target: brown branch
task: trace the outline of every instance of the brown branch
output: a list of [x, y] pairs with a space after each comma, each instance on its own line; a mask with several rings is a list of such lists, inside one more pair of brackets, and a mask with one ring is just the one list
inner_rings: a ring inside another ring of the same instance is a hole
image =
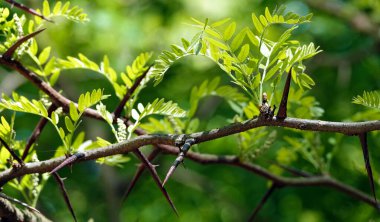
[[0, 198], [6, 199], [7, 200], [18, 204], [28, 209], [36, 212], [40, 214], [42, 213], [35, 208], [31, 206], [30, 206], [23, 202], [15, 198], [5, 195], [4, 193], [0, 192]]
[[[174, 145], [175, 135], [147, 135], [143, 136], [140, 136], [134, 139], [129, 140], [118, 143], [105, 147], [83, 151], [82, 153], [84, 156], [74, 163], [83, 161], [92, 160], [113, 155], [127, 153], [146, 145], [161, 144]], [[49, 172], [66, 160], [66, 156], [61, 156], [63, 157], [53, 158], [48, 160], [37, 162], [26, 163], [23, 167], [16, 169], [10, 169], [0, 172], [0, 186], [4, 185], [4, 184], [10, 180], [27, 174], [38, 173], [44, 173]]]
[[[48, 120], [47, 119], [42, 117], [39, 121], [32, 133], [28, 140], [22, 155], [22, 160], [25, 160], [27, 156], [29, 153], [30, 149], [34, 143], [40, 135], [46, 124]], [[50, 116], [53, 111], [57, 108], [53, 103], [48, 109], [48, 115]]]
[[12, 0], [4, 0], [7, 2], [11, 4], [11, 6], [15, 6], [15, 7], [20, 9], [28, 13], [39, 17], [47, 21], [52, 22], [53, 22], [53, 21], [47, 18], [33, 9], [30, 8], [20, 3], [16, 2]]
[[[192, 160], [199, 163], [204, 164], [208, 164], [229, 165], [237, 167], [242, 168], [257, 175], [270, 180], [280, 186], [307, 187], [309, 186], [314, 187], [314, 186], [318, 187], [319, 186], [332, 188], [342, 193], [344, 193], [350, 196], [366, 203], [378, 209], [378, 205], [375, 199], [372, 198], [366, 194], [354, 188], [332, 178], [327, 176], [314, 176], [303, 178], [289, 178], [276, 175], [258, 165], [247, 163], [241, 162], [237, 156], [222, 156], [206, 154], [201, 154], [192, 152], [188, 152], [187, 157]], [[158, 146], [167, 153], [174, 155], [178, 155], [178, 149], [175, 147], [164, 145]]]
[[277, 187], [277, 186], [274, 182], [269, 189], [267, 191], [263, 197], [260, 201], [256, 208], [255, 208], [253, 212], [248, 220], [249, 221], [251, 222], [254, 221], [255, 218], [265, 203], [266, 203], [270, 196]]
[[[275, 175], [258, 165], [240, 162], [238, 157], [234, 156], [222, 156], [203, 154], [188, 152], [187, 157], [197, 162], [204, 164], [217, 164], [230, 165], [245, 169], [257, 175], [268, 179], [281, 186], [293, 186], [297, 187], [302, 186], [322, 186], [329, 187], [353, 197], [377, 208], [377, 203], [373, 198], [354, 188], [344, 184], [332, 178], [325, 176], [313, 176], [305, 178], [288, 178]], [[84, 161], [124, 153], [130, 152], [142, 146], [152, 144], [167, 144], [165, 145], [158, 145], [158, 147], [168, 153], [176, 155], [178, 154], [178, 148], [174, 147], [175, 136], [161, 135], [144, 135], [131, 140], [101, 148], [90, 150], [84, 152], [85, 156], [79, 161]], [[65, 160], [65, 157], [61, 157], [52, 159], [44, 161], [27, 163], [20, 169], [9, 169], [0, 173], [0, 184], [3, 184], [14, 178], [28, 174], [37, 173], [44, 173], [48, 172]]]
[[50, 222], [50, 220], [48, 219], [43, 215], [33, 210], [26, 209], [22, 210], [21, 210], [13, 205], [9, 200], [2, 198], [0, 198], [0, 217], [2, 221], [14, 221], [16, 222], [31, 221]]

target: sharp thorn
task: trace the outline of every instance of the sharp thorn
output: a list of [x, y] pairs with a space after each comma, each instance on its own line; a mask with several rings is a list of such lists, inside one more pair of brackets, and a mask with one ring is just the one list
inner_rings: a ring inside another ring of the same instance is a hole
[[372, 171], [371, 165], [369, 157], [369, 154], [367, 140], [367, 133], [365, 132], [366, 133], [359, 134], [359, 137], [362, 148], [365, 165], [366, 169], [370, 184], [370, 187], [375, 200], [377, 203], [375, 188]]
[[286, 118], [287, 116], [287, 105], [289, 92], [291, 79], [292, 69], [291, 67], [288, 73], [286, 81], [283, 92], [281, 101], [278, 112], [276, 118], [277, 119], [282, 120]]
[[25, 42], [38, 34], [46, 29], [47, 28], [44, 28], [39, 30], [22, 37], [13, 44], [2, 56], [5, 59], [11, 59], [11, 58], [13, 54], [19, 46]]
[[174, 172], [176, 168], [176, 166], [174, 165], [172, 166], [171, 166], [167, 173], [165, 178], [162, 184], [162, 187], [164, 187], [164, 186], [170, 177]]

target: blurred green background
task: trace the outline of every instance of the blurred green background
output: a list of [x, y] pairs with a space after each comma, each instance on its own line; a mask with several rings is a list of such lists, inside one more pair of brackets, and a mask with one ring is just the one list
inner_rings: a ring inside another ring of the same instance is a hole
[[[100, 61], [105, 54], [109, 56], [112, 66], [121, 72], [140, 52], [153, 51], [156, 57], [161, 50], [168, 49], [171, 44], [180, 42], [181, 37], [191, 38], [197, 30], [189, 25], [191, 16], [200, 20], [207, 18], [213, 21], [229, 17], [242, 26], [252, 26], [251, 13], [262, 14], [266, 6], [272, 9], [279, 4], [285, 4], [288, 10], [304, 15], [310, 12], [314, 13], [313, 22], [302, 26], [296, 30], [294, 37], [305, 43], [312, 41], [324, 51], [307, 63], [307, 71], [317, 84], [308, 94], [316, 97], [325, 112], [322, 119], [336, 121], [356, 121], [380, 118], [379, 113], [351, 103], [353, 97], [367, 90], [380, 90], [380, 0], [352, 0], [338, 1], [310, 0], [300, 1], [200, 0], [115, 0], [111, 1], [95, 0], [91, 1], [77, 0], [71, 3], [83, 7], [91, 21], [85, 24], [57, 21], [48, 28], [38, 39], [42, 46], [52, 45], [52, 51], [57, 57], [75, 56], [80, 52], [95, 61]], [[187, 221], [246, 221], [268, 187], [268, 182], [260, 177], [238, 168], [220, 165], [202, 165], [186, 160], [186, 168], [180, 167], [166, 186], [181, 216], [177, 219], [153, 181], [146, 172], [141, 178], [127, 202], [120, 204], [121, 197], [134, 174], [138, 161], [132, 156], [132, 160], [122, 168], [113, 168], [98, 165], [92, 162], [79, 164], [61, 171], [61, 176], [66, 177], [65, 183], [79, 221]], [[328, 188], [313, 187], [309, 188], [284, 188], [275, 192], [260, 212], [257, 221], [306, 221], [310, 222], [329, 221], [380, 221], [380, 213], [364, 203]], [[214, 64], [206, 59], [198, 58], [186, 58], [174, 66], [161, 84], [144, 90], [140, 101], [151, 101], [157, 97], [175, 101], [187, 109], [190, 89], [208, 78], [220, 75], [225, 83], [229, 81], [226, 75]], [[365, 192], [370, 193], [358, 138], [329, 134], [321, 134], [321, 140], [328, 149], [336, 148], [330, 172], [332, 176]], [[96, 88], [104, 88], [106, 93], [112, 94], [112, 88], [101, 76], [91, 72], [81, 70], [64, 72], [60, 77], [57, 87], [62, 89], [69, 98], [76, 100], [80, 93]], [[49, 180], [40, 197], [37, 208], [55, 221], [72, 221], [55, 181]], [[16, 73], [1, 70], [0, 81], [0, 91], [9, 94], [14, 90], [25, 96], [32, 97], [39, 95], [34, 87]], [[215, 105], [198, 114], [206, 129], [226, 125], [226, 120], [232, 118], [233, 113], [224, 102], [207, 100]], [[237, 150], [235, 138], [227, 138], [198, 145], [198, 149], [205, 153], [233, 154]], [[59, 139], [49, 125], [37, 143], [41, 150], [40, 159], [47, 159], [52, 155]], [[16, 122], [17, 138], [27, 140], [38, 118], [24, 114], [18, 114]], [[380, 151], [380, 142], [376, 133], [370, 133], [369, 142], [376, 185], [379, 189]], [[111, 135], [106, 125], [86, 118], [82, 126], [90, 140], [98, 136], [111, 139]], [[162, 156], [153, 162], [159, 163], [158, 171], [162, 178], [175, 156]], [[36, 9], [41, 7], [41, 1], [19, 1]], [[105, 105], [112, 107], [117, 104], [117, 100], [107, 100]], [[274, 157], [268, 154], [267, 158]]]

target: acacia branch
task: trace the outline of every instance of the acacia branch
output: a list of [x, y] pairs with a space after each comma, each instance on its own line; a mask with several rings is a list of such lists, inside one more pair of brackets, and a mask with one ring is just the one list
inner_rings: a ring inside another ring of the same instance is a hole
[[[242, 122], [229, 125], [224, 127], [186, 135], [187, 138], [192, 138], [198, 143], [213, 140], [252, 129], [265, 126], [275, 126], [310, 131], [332, 132], [350, 135], [358, 135], [369, 131], [380, 130], [380, 121], [352, 122], [332, 122], [328, 121], [293, 118], [288, 118], [280, 121], [275, 118], [269, 119], [252, 119]], [[375, 200], [362, 192], [333, 179], [325, 176], [313, 176], [306, 178], [288, 178], [275, 175], [257, 165], [249, 164], [240, 162], [236, 156], [224, 156], [202, 155], [189, 152], [187, 157], [201, 163], [209, 163], [231, 165], [243, 168], [283, 186], [321, 186], [330, 187], [363, 201], [377, 208], [377, 204]], [[84, 156], [79, 162], [130, 152], [146, 145], [155, 145], [161, 149], [173, 154], [178, 154], [178, 149], [168, 145], [174, 145], [177, 135], [144, 135], [134, 139], [111, 145], [106, 147], [85, 151]], [[34, 73], [25, 68], [20, 62], [13, 60], [0, 57], [0, 64], [17, 71], [48, 95], [57, 106], [61, 106], [66, 112], [69, 108], [69, 105], [72, 101], [63, 96], [59, 93], [47, 83], [43, 81]], [[61, 157], [39, 162], [29, 163], [19, 169], [9, 169], [0, 173], [0, 185], [3, 185], [10, 180], [27, 174], [36, 173], [44, 173], [49, 172], [65, 160], [65, 157]], [[96, 119], [102, 119], [101, 115], [95, 110], [90, 109], [85, 109], [85, 115]], [[137, 130], [138, 134], [141, 131]]]
[[[364, 193], [356, 189], [327, 176], [312, 176], [305, 178], [289, 178], [276, 175], [258, 165], [241, 162], [237, 156], [221, 156], [188, 152], [186, 157], [202, 164], [215, 164], [230, 165], [245, 169], [257, 175], [270, 180], [280, 186], [292, 186], [296, 187], [319, 186], [329, 187], [353, 197], [366, 203], [376, 208], [378, 208], [377, 202], [372, 198]], [[91, 160], [123, 153], [127, 153], [146, 145], [157, 145], [157, 147], [166, 152], [174, 155], [178, 155], [178, 148], [173, 147], [175, 141], [176, 135], [144, 135], [134, 139], [115, 144], [105, 147], [89, 150], [84, 152], [84, 157], [78, 161], [78, 162]], [[65, 157], [61, 157], [38, 162], [26, 163], [21, 169], [9, 169], [0, 173], [0, 185], [4, 184], [10, 180], [27, 174], [38, 173], [44, 173], [49, 172], [65, 160]]]

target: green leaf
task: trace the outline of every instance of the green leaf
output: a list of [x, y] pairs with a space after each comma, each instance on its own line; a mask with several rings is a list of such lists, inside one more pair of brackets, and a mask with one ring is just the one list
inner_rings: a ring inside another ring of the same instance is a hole
[[78, 114], [76, 106], [74, 105], [75, 104], [71, 102], [69, 105], [69, 111], [71, 119], [75, 122], [79, 119], [79, 114]]
[[209, 43], [214, 45], [219, 48], [224, 50], [228, 50], [229, 49], [228, 46], [223, 43], [212, 38], [206, 37], [205, 38]]
[[43, 5], [43, 9], [42, 14], [46, 17], [48, 17], [50, 14], [50, 9], [49, 2], [46, 0], [44, 0]]
[[45, 63], [49, 57], [50, 55], [51, 47], [46, 47], [40, 54], [38, 58], [39, 61], [41, 65]]
[[225, 24], [232, 19], [229, 18], [227, 18], [222, 20], [212, 23], [210, 26], [214, 28], [215, 28], [219, 26], [221, 26]]
[[241, 30], [234, 38], [231, 44], [231, 48], [233, 52], [234, 51], [238, 49], [241, 45], [245, 37], [246, 33], [246, 30], [249, 28], [245, 28]]
[[254, 13], [252, 13], [252, 19], [254, 26], [256, 29], [258, 33], [262, 33], [263, 31], [263, 26], [262, 26], [260, 21]]
[[51, 114], [51, 119], [53, 124], [56, 125], [58, 124], [59, 120], [59, 116], [54, 110]]
[[226, 41], [227, 41], [232, 37], [235, 32], [236, 28], [236, 22], [232, 22], [225, 30], [223, 35], [223, 39]]
[[362, 105], [367, 107], [376, 109], [380, 109], [380, 93], [377, 91], [372, 91], [368, 92], [364, 91], [362, 96], [358, 95], [358, 96], [353, 98], [353, 103], [356, 104]]
[[238, 59], [242, 62], [245, 61], [245, 60], [249, 54], [249, 52], [250, 48], [248, 44], [246, 44], [242, 46], [240, 51], [238, 55]]
[[67, 130], [71, 133], [73, 133], [75, 129], [75, 128], [72, 122], [68, 116], [65, 116], [65, 123]]
[[86, 108], [85, 95], [83, 94], [81, 94], [78, 101], [78, 108], [79, 112], [83, 112]]

